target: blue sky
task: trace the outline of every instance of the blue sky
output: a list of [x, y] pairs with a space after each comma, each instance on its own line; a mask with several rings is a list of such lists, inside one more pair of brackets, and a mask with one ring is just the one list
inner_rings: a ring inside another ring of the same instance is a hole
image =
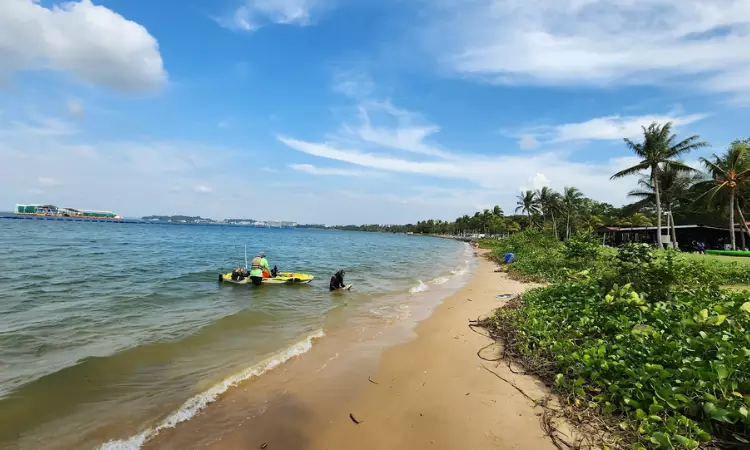
[[708, 153], [722, 151], [731, 140], [750, 135], [747, 129], [750, 90], [750, 0], [536, 0], [358, 0], [162, 0], [43, 1], [3, 0], [0, 4], [0, 206], [10, 210], [15, 203], [49, 202], [76, 207], [114, 210], [128, 216], [163, 213], [323, 223], [404, 223], [426, 218], [451, 219], [497, 203], [511, 213], [520, 189], [574, 185], [595, 199], [622, 205], [637, 179], [609, 181], [609, 175], [634, 162], [621, 138], [638, 138], [641, 125], [672, 120], [679, 136], [698, 134], [714, 147], [688, 156], [689, 163]]

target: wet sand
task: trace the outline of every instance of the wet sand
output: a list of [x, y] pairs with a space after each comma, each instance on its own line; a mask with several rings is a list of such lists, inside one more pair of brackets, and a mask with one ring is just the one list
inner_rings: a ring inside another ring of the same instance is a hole
[[[322, 339], [311, 352], [259, 378], [244, 383], [218, 400], [198, 416], [174, 429], [166, 430], [144, 447], [163, 449], [207, 448], [219, 450], [244, 448], [336, 450], [351, 449], [556, 449], [539, 426], [541, 410], [512, 387], [483, 368], [487, 367], [514, 383], [535, 399], [546, 394], [544, 386], [532, 377], [513, 374], [502, 364], [483, 361], [475, 353], [493, 342], [468, 328], [468, 321], [487, 314], [502, 304], [497, 294], [521, 292], [531, 286], [508, 279], [504, 274], [494, 272], [495, 265], [480, 257], [478, 266], [468, 283], [454, 295], [450, 296], [414, 329], [394, 326], [380, 330], [352, 325]], [[481, 353], [490, 360], [499, 353], [492, 345]]]

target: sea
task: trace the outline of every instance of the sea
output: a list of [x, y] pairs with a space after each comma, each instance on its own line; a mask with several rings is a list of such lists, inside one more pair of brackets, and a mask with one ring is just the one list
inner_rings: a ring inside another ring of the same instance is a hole
[[[208, 409], [218, 399], [289, 363], [348, 327], [387, 327], [420, 316], [463, 285], [475, 264], [469, 245], [449, 239], [391, 234], [303, 229], [277, 229], [207, 225], [96, 223], [21, 220], [0, 220], [0, 449], [139, 449], [165, 430], [184, 424]], [[316, 276], [310, 285], [236, 286], [218, 283], [218, 274], [243, 265], [260, 251], [264, 251], [271, 266]], [[350, 292], [328, 292], [329, 279], [338, 269], [346, 269], [346, 283], [355, 285]]]

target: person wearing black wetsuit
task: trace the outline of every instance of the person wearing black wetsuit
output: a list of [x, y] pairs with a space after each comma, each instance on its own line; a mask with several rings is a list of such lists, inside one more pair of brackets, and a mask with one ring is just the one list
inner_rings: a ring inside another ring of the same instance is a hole
[[329, 291], [334, 291], [345, 287], [344, 280], [345, 270], [340, 270], [334, 274], [331, 278], [329, 286]]

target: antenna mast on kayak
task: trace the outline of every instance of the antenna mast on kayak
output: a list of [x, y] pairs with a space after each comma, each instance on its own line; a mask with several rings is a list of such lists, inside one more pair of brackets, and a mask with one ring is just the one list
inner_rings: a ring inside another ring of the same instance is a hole
[[246, 243], [244, 248], [245, 250], [245, 269], [248, 269], [247, 254], [247, 248]]

